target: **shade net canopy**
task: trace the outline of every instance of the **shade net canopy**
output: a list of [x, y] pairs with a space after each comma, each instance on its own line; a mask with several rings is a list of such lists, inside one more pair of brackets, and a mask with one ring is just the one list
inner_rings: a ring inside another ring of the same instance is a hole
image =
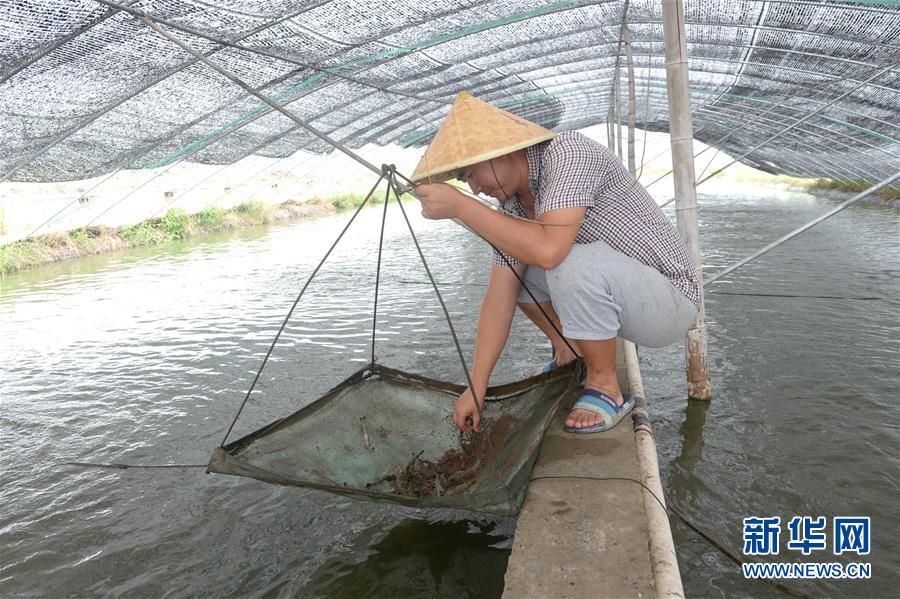
[[[623, 31], [627, 30], [633, 61], [636, 125], [654, 131], [668, 131], [663, 25], [660, 0], [525, 1], [521, 0], [451, 0], [439, 3], [367, 0], [121, 0], [120, 5], [142, 10], [164, 29], [350, 149], [369, 144], [426, 145], [461, 89], [558, 132], [609, 121], [614, 75], [627, 76]], [[157, 169], [182, 161], [227, 165], [248, 156], [285, 157], [301, 149], [324, 154], [333, 148], [171, 43], [133, 15], [96, 0], [5, 0], [0, 9], [0, 176], [13, 181], [73, 181], [125, 169]], [[769, 172], [806, 177], [877, 181], [898, 170], [900, 6], [897, 1], [686, 0], [685, 26], [695, 138], [738, 157], [804, 117], [805, 121], [741, 160]], [[627, 85], [622, 82], [619, 121], [628, 115]]]
[[573, 363], [553, 372], [488, 389], [479, 433], [461, 433], [450, 424], [455, 400], [464, 387], [374, 365], [356, 373], [322, 397], [289, 416], [214, 451], [207, 471], [253, 478], [271, 483], [311, 488], [364, 499], [422, 507], [445, 507], [509, 515], [519, 512], [543, 434], [561, 402], [571, 402], [579, 391], [580, 366]]

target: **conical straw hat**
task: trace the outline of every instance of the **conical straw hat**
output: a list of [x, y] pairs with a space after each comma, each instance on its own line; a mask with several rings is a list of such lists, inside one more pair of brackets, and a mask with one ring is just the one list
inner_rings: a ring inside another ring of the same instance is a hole
[[464, 91], [459, 93], [447, 117], [430, 144], [411, 177], [412, 181], [442, 181], [448, 179], [456, 169], [510, 153], [552, 138], [556, 135], [549, 130], [511, 113], [495, 107]]

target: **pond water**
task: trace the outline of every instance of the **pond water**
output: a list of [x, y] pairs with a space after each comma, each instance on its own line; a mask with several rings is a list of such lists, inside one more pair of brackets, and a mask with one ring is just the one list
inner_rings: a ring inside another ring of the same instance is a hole
[[[346, 500], [318, 492], [205, 473], [201, 470], [89, 470], [63, 465], [67, 461], [203, 464], [218, 445], [293, 299], [350, 214], [228, 234], [52, 265], [2, 280], [0, 367], [2, 481], [0, 588], [4, 596], [132, 595], [143, 596], [499, 596], [516, 521], [447, 510], [425, 511]], [[654, 420], [664, 487], [671, 504], [732, 551], [741, 552], [741, 518], [750, 515], [872, 516], [872, 580], [795, 583], [794, 587], [819, 596], [887, 596], [899, 586], [898, 427], [900, 215], [890, 207], [856, 206], [707, 288], [713, 402], [688, 402], [685, 398], [683, 347], [641, 351], [642, 372]], [[380, 209], [366, 209], [320, 272], [299, 305], [230, 439], [234, 439], [311, 401], [368, 361]], [[376, 352], [384, 365], [460, 382], [464, 380], [447, 327], [396, 205], [391, 206], [386, 232]], [[834, 205], [808, 194], [765, 191], [757, 197], [700, 196], [704, 270], [713, 273]], [[415, 204], [405, 204], [465, 349], [473, 348], [475, 320], [489, 270], [489, 248], [454, 224], [421, 220]], [[738, 570], [695, 533], [672, 520], [681, 569], [688, 596], [739, 597], [777, 596], [779, 591], [742, 578]], [[520, 316], [492, 383], [513, 381], [549, 358], [549, 345]], [[779, 561], [801, 561], [785, 553]]]

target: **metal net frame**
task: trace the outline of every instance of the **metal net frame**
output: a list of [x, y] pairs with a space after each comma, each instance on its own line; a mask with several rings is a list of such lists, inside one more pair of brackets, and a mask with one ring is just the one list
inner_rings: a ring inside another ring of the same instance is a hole
[[[349, 149], [370, 145], [425, 146], [461, 89], [558, 132], [607, 122], [617, 66], [621, 67], [623, 14], [634, 62], [636, 121], [650, 131], [668, 131], [663, 30], [660, 0], [610, 0], [541, 2], [508, 0], [433, 3], [362, 0], [9, 0], [0, 9], [0, 178], [18, 181], [65, 181], [89, 178], [126, 169], [159, 169], [181, 161], [225, 165], [253, 155], [282, 159], [300, 150], [325, 154], [333, 148], [168, 41], [122, 8], [140, 10], [169, 32]], [[799, 176], [876, 182], [900, 170], [900, 63], [900, 1], [686, 0], [685, 18], [695, 138], [766, 172]]]

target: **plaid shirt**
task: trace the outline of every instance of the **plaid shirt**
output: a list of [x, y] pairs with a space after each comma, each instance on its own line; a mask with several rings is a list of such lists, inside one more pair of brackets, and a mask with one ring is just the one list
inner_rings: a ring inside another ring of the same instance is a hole
[[[601, 240], [616, 250], [654, 268], [668, 278], [674, 286], [699, 307], [700, 298], [698, 274], [682, 237], [645, 189], [609, 149], [577, 132], [562, 132], [555, 139], [526, 148], [530, 189], [535, 198], [535, 218], [553, 210], [582, 206], [587, 206], [584, 220], [574, 242], [585, 244]], [[518, 196], [513, 196], [504, 203], [504, 210], [521, 217], [528, 218]], [[491, 260], [496, 266], [506, 264], [495, 250]], [[513, 265], [519, 262], [507, 255]]]

